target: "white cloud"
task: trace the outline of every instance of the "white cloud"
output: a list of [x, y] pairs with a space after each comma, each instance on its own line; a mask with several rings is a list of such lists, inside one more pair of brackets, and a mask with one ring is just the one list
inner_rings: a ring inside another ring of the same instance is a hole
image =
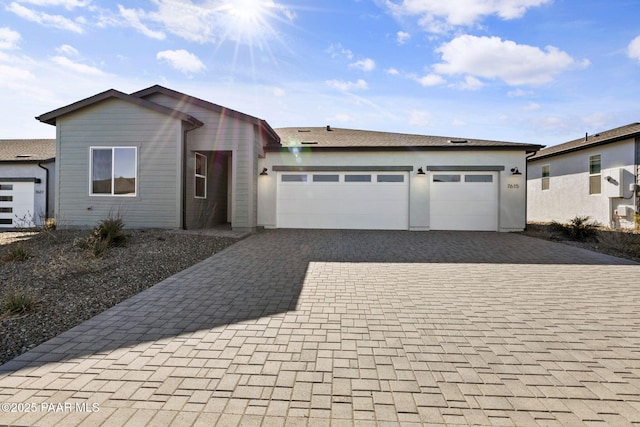
[[533, 91], [526, 91], [522, 89], [519, 89], [521, 88], [510, 91], [508, 91], [507, 94], [508, 97], [527, 97], [533, 95]]
[[397, 34], [397, 43], [401, 45], [406, 43], [411, 37], [412, 36], [408, 33], [403, 31], [398, 31]]
[[144, 35], [151, 38], [159, 40], [164, 40], [166, 37], [164, 33], [160, 31], [156, 31], [152, 30], [140, 21], [140, 17], [144, 16], [144, 12], [131, 9], [127, 9], [121, 5], [118, 5], [118, 7], [120, 14], [125, 20], [128, 25], [137, 30]]
[[468, 35], [463, 35], [439, 47], [436, 51], [441, 54], [443, 62], [438, 64], [433, 67], [437, 73], [451, 75], [460, 74], [491, 79], [501, 79], [510, 86], [525, 85], [539, 85], [552, 81], [555, 75], [572, 67], [589, 65], [587, 60], [578, 64], [569, 54], [549, 45], [543, 50], [537, 47], [526, 45], [520, 45], [508, 40], [503, 40], [498, 37], [479, 37]]
[[19, 3], [23, 3], [32, 4], [38, 6], [61, 6], [69, 10], [78, 7], [84, 7], [88, 6], [91, 2], [91, 0], [18, 0]]
[[485, 85], [480, 80], [472, 76], [466, 76], [464, 81], [460, 83], [459, 83], [458, 87], [463, 90], [468, 90], [475, 91], [480, 89]]
[[416, 79], [421, 85], [427, 87], [440, 85], [446, 83], [445, 79], [441, 76], [436, 74], [429, 74], [422, 77]]
[[451, 123], [452, 126], [457, 127], [463, 127], [467, 125], [468, 124], [464, 121], [460, 119], [454, 119]]
[[515, 19], [523, 16], [529, 8], [541, 6], [552, 2], [552, 0], [450, 0], [446, 1], [440, 0], [402, 0], [397, 3], [391, 0], [387, 0], [386, 3], [391, 12], [397, 16], [418, 16], [420, 24], [425, 30], [436, 33], [447, 31], [456, 26], [467, 26], [472, 25], [486, 17], [496, 15], [505, 20]]
[[355, 82], [350, 82], [339, 80], [329, 80], [325, 82], [328, 86], [341, 91], [360, 90], [365, 90], [369, 88], [365, 80], [360, 79]]
[[356, 62], [349, 65], [349, 67], [354, 68], [360, 69], [361, 70], [367, 72], [374, 70], [376, 65], [374, 60], [369, 58], [367, 58]]
[[79, 33], [83, 33], [83, 29], [80, 24], [60, 15], [52, 15], [37, 11], [24, 7], [14, 1], [6, 9], [10, 11], [22, 18], [42, 25]]
[[56, 56], [52, 58], [52, 61], [62, 67], [74, 72], [90, 76], [102, 76], [106, 74], [103, 71], [95, 67], [75, 62], [63, 56]]
[[75, 57], [79, 56], [79, 51], [73, 47], [65, 44], [66, 45], [62, 45], [57, 48], [56, 49], [56, 53], [57, 52], [68, 57]]
[[354, 58], [352, 57], [354, 56], [352, 51], [343, 47], [340, 43], [336, 43], [338, 44], [332, 44], [327, 48], [326, 52], [333, 58], [340, 57], [338, 56], [343, 56], [350, 60]]
[[0, 27], [0, 50], [10, 50], [18, 48], [18, 43], [21, 39], [21, 35], [17, 32], [7, 27]]
[[639, 61], [640, 61], [640, 35], [633, 40], [631, 42], [628, 47], [628, 55], [631, 59], [635, 59]]
[[8, 66], [0, 64], [0, 86], [4, 86], [13, 87], [21, 83], [26, 82], [35, 81], [35, 77], [33, 73], [23, 68], [19, 67]]
[[533, 102], [531, 102], [522, 108], [524, 109], [522, 110], [529, 111], [533, 111], [538, 110], [542, 107], [537, 103]]
[[168, 63], [173, 68], [185, 74], [190, 75], [188, 74], [203, 72], [207, 68], [196, 55], [185, 50], [181, 49], [182, 50], [169, 50], [158, 52], [156, 57], [159, 61]]
[[395, 76], [400, 75], [400, 72], [395, 68], [388, 68], [390, 69], [386, 69], [385, 72], [390, 75], [394, 75]]
[[276, 97], [282, 97], [286, 95], [286, 93], [285, 89], [278, 87], [272, 87], [271, 90], [272, 95]]
[[432, 126], [433, 122], [431, 117], [431, 113], [427, 111], [415, 110], [409, 112], [409, 124], [422, 127]]

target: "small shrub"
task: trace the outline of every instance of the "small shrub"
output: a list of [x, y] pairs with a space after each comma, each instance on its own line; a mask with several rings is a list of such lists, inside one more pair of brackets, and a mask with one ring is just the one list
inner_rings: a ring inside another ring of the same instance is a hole
[[21, 262], [25, 261], [30, 255], [28, 250], [24, 246], [20, 244], [10, 249], [8, 249], [5, 255], [4, 260], [8, 262], [15, 262], [13, 261]]
[[620, 253], [636, 257], [640, 257], [640, 235], [627, 230], [600, 230], [597, 234], [598, 241], [602, 246]]
[[597, 236], [597, 232], [599, 225], [596, 221], [591, 221], [589, 216], [577, 216], [565, 224], [563, 224], [553, 220], [550, 225], [552, 232], [560, 234], [569, 239], [579, 241], [595, 240]]
[[43, 231], [47, 231], [48, 232], [56, 230], [56, 222], [55, 218], [49, 218], [45, 220], [42, 227], [43, 229]]
[[35, 309], [37, 302], [33, 295], [23, 290], [11, 290], [3, 297], [1, 305], [3, 312], [12, 315], [17, 315], [29, 313]]
[[107, 218], [99, 223], [94, 229], [93, 232], [94, 237], [99, 241], [106, 242], [106, 247], [115, 246], [121, 246], [126, 241], [126, 235], [123, 230], [124, 224], [121, 218]]

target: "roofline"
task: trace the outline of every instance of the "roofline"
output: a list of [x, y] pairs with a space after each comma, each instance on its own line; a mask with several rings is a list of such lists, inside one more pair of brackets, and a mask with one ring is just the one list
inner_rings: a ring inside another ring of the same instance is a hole
[[280, 142], [280, 137], [266, 121], [257, 117], [228, 108], [199, 98], [170, 89], [160, 85], [154, 85], [145, 89], [132, 93], [131, 96], [141, 98], [157, 93], [161, 93], [175, 99], [186, 100], [191, 104], [199, 106], [219, 113], [223, 115], [228, 115], [257, 125], [266, 130], [276, 141]]
[[[546, 154], [540, 154], [527, 159], [528, 162], [531, 162], [552, 157], [565, 154], [583, 150], [604, 145], [617, 142], [631, 138], [635, 138], [640, 136], [640, 131], [624, 135], [618, 136], [589, 144], [563, 149], [552, 153]], [[568, 143], [575, 142], [576, 141], [571, 141]]]
[[36, 117], [38, 121], [56, 126], [56, 119], [61, 116], [72, 113], [105, 100], [115, 98], [146, 108], [156, 111], [169, 116], [189, 123], [196, 127], [200, 127], [204, 124], [194, 117], [176, 110], [154, 103], [145, 100], [141, 98], [129, 95], [114, 89], [110, 89], [103, 92], [76, 102], [41, 115]]
[[55, 162], [56, 158], [57, 157], [50, 157], [52, 158], [40, 159], [22, 159], [10, 160], [4, 159], [6, 160], [0, 160], [0, 163], [51, 163]]
[[319, 146], [298, 145], [292, 146], [269, 146], [265, 147], [265, 152], [287, 152], [294, 147], [306, 151], [334, 151], [341, 152], [354, 151], [358, 152], [363, 151], [479, 151], [483, 150], [496, 151], [520, 151], [525, 150], [527, 154], [536, 152], [544, 146], [536, 145], [523, 145], [519, 146], [336, 146]]

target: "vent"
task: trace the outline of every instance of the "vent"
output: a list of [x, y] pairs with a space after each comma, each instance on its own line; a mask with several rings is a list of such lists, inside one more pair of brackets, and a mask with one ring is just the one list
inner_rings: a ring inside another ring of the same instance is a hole
[[15, 156], [17, 157], [15, 158], [29, 158], [33, 156], [30, 154], [19, 154]]
[[456, 140], [449, 140], [448, 142], [452, 144], [465, 144], [469, 142], [468, 140], [458, 139], [454, 139]]
[[308, 133], [311, 131], [309, 130], [298, 129], [297, 132], [302, 133]]
[[318, 143], [319, 142], [311, 141], [301, 141], [301, 144], [304, 145], [317, 145]]

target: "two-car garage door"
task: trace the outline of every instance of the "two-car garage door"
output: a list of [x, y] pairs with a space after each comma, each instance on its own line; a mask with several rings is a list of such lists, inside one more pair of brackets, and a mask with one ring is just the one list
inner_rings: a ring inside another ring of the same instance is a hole
[[368, 229], [408, 230], [409, 189], [407, 172], [356, 172], [302, 172], [278, 174], [277, 203], [277, 228]]
[[[366, 229], [409, 230], [409, 172], [315, 172], [304, 172], [279, 172], [277, 179], [277, 228]], [[441, 171], [417, 179], [425, 179], [424, 183], [417, 181], [415, 185], [429, 185], [428, 199], [411, 201], [429, 212], [429, 229], [434, 230], [463, 230], [496, 231], [498, 227], [498, 172], [490, 172]]]

